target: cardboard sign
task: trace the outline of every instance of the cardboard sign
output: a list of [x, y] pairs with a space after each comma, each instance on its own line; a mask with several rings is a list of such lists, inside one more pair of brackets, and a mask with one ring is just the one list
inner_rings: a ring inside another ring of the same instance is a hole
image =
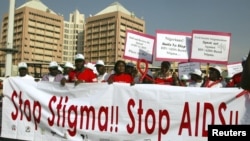
[[236, 63], [228, 64], [227, 67], [228, 76], [232, 76], [231, 77], [235, 74], [242, 72], [243, 68], [241, 62]]
[[190, 62], [186, 63], [179, 63], [178, 68], [178, 74], [179, 78], [184, 74], [188, 75], [189, 77], [189, 73], [192, 72], [193, 69], [200, 69], [200, 63], [198, 62]]
[[161, 61], [165, 60], [169, 61], [182, 62], [188, 62], [190, 46], [191, 46], [191, 34], [189, 33], [180, 32], [164, 31], [157, 31], [156, 34], [156, 54], [155, 60]]
[[153, 62], [153, 52], [155, 37], [150, 35], [145, 34], [133, 31], [127, 31], [126, 34], [126, 40], [125, 47], [124, 58], [137, 61], [139, 59], [144, 59], [151, 63]]
[[228, 62], [230, 46], [231, 33], [218, 32], [208, 31], [193, 30], [192, 35], [192, 41], [191, 54], [190, 61], [195, 62], [201, 62], [219, 64], [227, 64]]

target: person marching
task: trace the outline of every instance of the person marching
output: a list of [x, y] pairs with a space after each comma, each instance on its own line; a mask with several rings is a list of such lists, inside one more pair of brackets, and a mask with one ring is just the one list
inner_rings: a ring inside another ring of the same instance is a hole
[[190, 80], [187, 74], [183, 74], [182, 76], [181, 74], [180, 81], [180, 86], [187, 87], [189, 84], [189, 80]]
[[131, 74], [134, 79], [135, 84], [136, 83], [140, 83], [139, 80], [140, 80], [140, 76], [138, 74], [138, 70], [136, 68], [134, 63], [130, 62], [129, 61], [126, 65], [126, 70], [125, 71], [130, 74]]
[[194, 69], [189, 73], [190, 77], [190, 82], [188, 86], [189, 87], [201, 87], [203, 83], [202, 74], [201, 70], [199, 69]]
[[51, 61], [48, 68], [49, 69], [49, 73], [44, 75], [41, 80], [42, 81], [56, 82], [60, 82], [64, 77], [63, 74], [59, 73], [58, 67], [58, 63], [55, 61]]
[[77, 54], [75, 57], [75, 68], [74, 70], [69, 72], [68, 76], [68, 80], [65, 79], [67, 78], [62, 79], [61, 82], [62, 85], [65, 85], [66, 82], [74, 82], [75, 86], [81, 83], [88, 83], [97, 82], [97, 80], [96, 76], [92, 70], [88, 68], [87, 68], [84, 66], [85, 62], [85, 56], [84, 58], [83, 54]]
[[63, 67], [63, 73], [64, 77], [68, 80], [68, 76], [69, 72], [74, 70], [74, 67], [72, 63], [70, 62], [66, 62]]
[[221, 66], [211, 66], [213, 67], [209, 67], [209, 75], [208, 77], [204, 82], [202, 86], [202, 87], [215, 88], [222, 88], [223, 86], [221, 73], [222, 71], [220, 67]]
[[113, 82], [126, 83], [130, 83], [132, 85], [136, 84], [134, 83], [134, 79], [131, 74], [127, 73], [126, 70], [126, 62], [122, 60], [118, 60], [115, 64], [114, 69], [114, 74], [110, 75], [107, 81], [109, 83], [107, 84], [112, 84]]
[[160, 71], [155, 73], [154, 78], [155, 84], [159, 84], [172, 85], [174, 81], [172, 77], [172, 75], [170, 71], [170, 66], [171, 66], [170, 62], [166, 61], [163, 61], [161, 64], [161, 69]]
[[107, 82], [109, 75], [106, 71], [105, 65], [103, 60], [98, 60], [95, 65], [97, 72], [98, 72], [97, 79], [99, 83], [103, 82]]
[[28, 67], [26, 62], [21, 62], [18, 64], [18, 68], [19, 76], [18, 77], [26, 79], [33, 79], [34, 81], [34, 77], [32, 77], [32, 76], [28, 74]]

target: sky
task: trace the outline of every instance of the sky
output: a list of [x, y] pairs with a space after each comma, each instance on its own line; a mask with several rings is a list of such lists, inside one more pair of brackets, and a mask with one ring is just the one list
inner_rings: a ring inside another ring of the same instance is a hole
[[[155, 36], [156, 30], [167, 30], [179, 32], [192, 32], [192, 30], [201, 30], [231, 33], [231, 41], [229, 57], [228, 63], [238, 62], [241, 61], [243, 57], [247, 55], [250, 49], [250, 0], [39, 0], [56, 13], [63, 14], [65, 20], [69, 21], [69, 14], [73, 12], [77, 9], [80, 13], [84, 14], [86, 19], [90, 15], [94, 15], [107, 7], [114, 2], [118, 2], [129, 11], [133, 12], [139, 18], [143, 17], [146, 24], [146, 33]], [[0, 11], [1, 22], [4, 13], [8, 13], [9, 9], [9, 0], [1, 0]], [[29, 0], [16, 0], [16, 8], [28, 1]]]

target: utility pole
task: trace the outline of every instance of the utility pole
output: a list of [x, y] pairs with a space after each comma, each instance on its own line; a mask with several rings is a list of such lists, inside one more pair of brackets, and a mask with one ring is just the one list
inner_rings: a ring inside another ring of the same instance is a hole
[[9, 0], [10, 4], [9, 2], [9, 7], [8, 24], [7, 41], [8, 42], [4, 45], [7, 46], [3, 48], [0, 50], [6, 53], [5, 70], [5, 76], [11, 76], [12, 74], [12, 54], [18, 51], [15, 49], [13, 49], [13, 37], [14, 31], [13, 33], [14, 27], [14, 22], [15, 6], [15, 0]]

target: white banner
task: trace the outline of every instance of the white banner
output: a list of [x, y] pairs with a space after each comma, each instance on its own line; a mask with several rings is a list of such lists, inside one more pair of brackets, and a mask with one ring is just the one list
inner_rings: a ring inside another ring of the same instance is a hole
[[250, 124], [250, 100], [248, 94], [235, 98], [242, 90], [238, 88], [202, 88], [170, 86], [151, 84], [139, 84], [132, 86], [128, 84], [116, 83], [109, 85], [106, 83], [81, 84], [75, 87], [73, 84], [67, 84], [63, 87], [59, 83], [53, 82], [35, 82], [31, 80], [25, 80], [18, 78], [9, 78], [4, 81], [4, 92], [2, 118], [2, 126], [1, 137], [37, 141], [120, 141], [198, 141], [207, 141], [207, 132], [209, 124]]

